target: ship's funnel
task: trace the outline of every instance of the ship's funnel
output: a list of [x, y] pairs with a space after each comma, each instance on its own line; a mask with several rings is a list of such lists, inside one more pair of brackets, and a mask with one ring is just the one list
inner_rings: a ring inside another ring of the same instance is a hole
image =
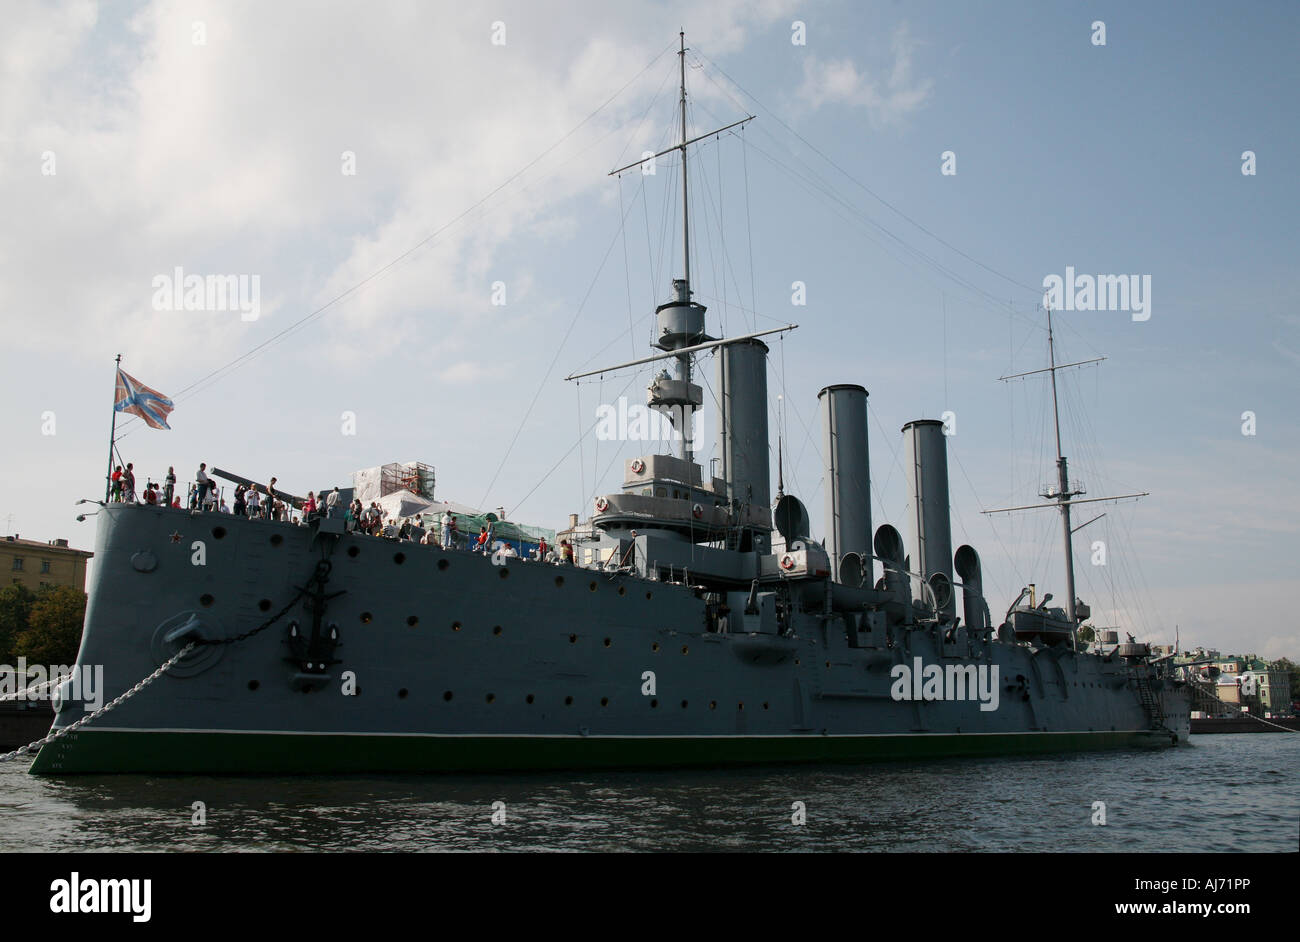
[[760, 340], [751, 339], [721, 345], [717, 359], [717, 384], [719, 399], [719, 452], [729, 497], [743, 507], [761, 508], [762, 515], [769, 514], [771, 506], [766, 359], [768, 347]]
[[954, 556], [954, 565], [962, 586], [963, 609], [966, 626], [969, 631], [978, 631], [990, 626], [990, 620], [987, 604], [983, 596], [981, 563], [977, 552], [970, 545], [961, 545]]
[[[904, 470], [908, 480], [909, 514], [908, 550], [913, 569], [920, 577], [913, 579], [914, 598], [928, 601], [929, 593], [921, 588], [921, 578], [934, 590], [947, 586], [946, 599], [938, 599], [939, 612], [951, 619], [955, 612], [955, 601], [951, 592], [952, 562], [946, 446], [942, 422], [935, 420], [915, 420], [904, 425]], [[936, 574], [943, 575], [943, 580], [933, 580]]]
[[[859, 561], [857, 571], [852, 574], [857, 585], [871, 577], [871, 547], [872, 531], [866, 403], [868, 392], [859, 385], [845, 384], [824, 387], [819, 394], [823, 438], [826, 546], [833, 581], [849, 583], [842, 577], [842, 561], [850, 553]], [[863, 559], [866, 563], [865, 573], [862, 566]]]

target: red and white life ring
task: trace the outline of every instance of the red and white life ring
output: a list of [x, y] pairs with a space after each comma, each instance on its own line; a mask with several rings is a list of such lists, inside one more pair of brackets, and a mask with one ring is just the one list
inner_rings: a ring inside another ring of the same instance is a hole
[[697, 503], [692, 506], [692, 514], [695, 519], [702, 519], [704, 512], [704, 508], [699, 504]]
[[598, 513], [603, 513], [609, 508], [609, 501], [603, 496], [596, 499], [595, 504], [595, 508]]
[[633, 460], [630, 466], [633, 473], [640, 474], [645, 471], [645, 462], [639, 458]]
[[788, 571], [794, 569], [796, 565], [796, 561], [793, 556], [789, 554], [786, 554], [782, 556], [779, 564], [781, 569]]

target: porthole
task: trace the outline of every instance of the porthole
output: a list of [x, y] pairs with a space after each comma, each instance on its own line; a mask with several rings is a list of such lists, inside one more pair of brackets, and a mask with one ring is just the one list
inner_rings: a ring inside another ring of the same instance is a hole
[[563, 586], [565, 582], [564, 576], [560, 575], [556, 576], [554, 582], [556, 587], [558, 588]]
[[367, 624], [371, 622], [373, 618], [373, 614], [367, 611], [360, 614], [360, 620], [363, 624]]
[[211, 607], [214, 602], [214, 597], [210, 594], [206, 593], [201, 595], [199, 599], [200, 604], [204, 607]]
[[535, 699], [534, 695], [530, 693], [526, 696], [525, 700], [527, 704], [533, 704]]
[[247, 686], [250, 691], [254, 691], [258, 690], [260, 686], [260, 682], [257, 680], [250, 680], [247, 685]]
[[611, 646], [611, 638], [607, 637], [603, 639], [603, 646], [607, 648]]
[[408, 695], [408, 690], [405, 688], [401, 688], [398, 692], [399, 699], [405, 699]]
[[440, 571], [445, 571], [449, 566], [449, 561], [446, 559], [439, 559], [437, 567]]
[[626, 586], [620, 586], [618, 590], [618, 596], [626, 596]]
[[219, 540], [224, 538], [227, 532], [225, 526], [216, 526], [211, 530], [213, 538]]
[[648, 591], [647, 591], [645, 595], [646, 600], [651, 600], [652, 596], [652, 592]]
[[716, 701], [710, 701], [710, 703], [709, 708], [712, 710], [716, 710], [717, 705]]
[[499, 636], [502, 632], [502, 628], [499, 624], [493, 627], [492, 632], [494, 636]]
[[449, 690], [444, 692], [443, 697], [444, 701], [450, 702], [453, 698], [453, 692]]
[[602, 697], [600, 703], [601, 707], [607, 707], [609, 702], [607, 697]]
[[680, 652], [684, 655], [687, 655], [689, 652], [689, 647], [685, 645], [684, 644]]
[[451, 627], [454, 632], [459, 632], [462, 627], [461, 623], [458, 621], [454, 621]]
[[279, 533], [271, 535], [269, 541], [274, 548], [283, 544], [283, 536]]
[[743, 711], [744, 707], [744, 706], [743, 702], [739, 702], [737, 708], [739, 711]]
[[573, 644], [576, 643], [577, 638], [577, 634], [569, 634], [569, 643]]
[[393, 560], [395, 564], [400, 565], [405, 562], [405, 554], [402, 552], [398, 552], [394, 554]]
[[573, 696], [566, 696], [564, 701], [566, 706], [572, 705], [573, 701]]
[[658, 704], [658, 699], [651, 699], [650, 704], [651, 708], [657, 708]]
[[258, 609], [263, 612], [269, 611], [272, 606], [270, 599], [261, 599], [258, 603]]
[[495, 699], [495, 695], [491, 693], [488, 693], [485, 698], [487, 703], [490, 704], [494, 703]]
[[507, 567], [503, 566], [498, 569], [500, 579], [505, 579], [509, 578], [510, 573]]
[[658, 642], [653, 642], [651, 646], [652, 652], [658, 652], [660, 647]]
[[589, 589], [592, 593], [597, 591], [597, 582], [592, 580], [589, 584]]
[[413, 627], [417, 626], [419, 621], [418, 617], [414, 615], [407, 616], [406, 622], [409, 627]]
[[352, 558], [356, 558], [359, 554], [359, 547], [355, 545], [351, 545], [347, 551], [347, 555]]
[[681, 707], [685, 710], [688, 706], [688, 701], [686, 700], [682, 700], [681, 703]]
[[769, 709], [769, 703], [765, 701], [764, 703], [763, 701], [762, 707], [765, 711]]

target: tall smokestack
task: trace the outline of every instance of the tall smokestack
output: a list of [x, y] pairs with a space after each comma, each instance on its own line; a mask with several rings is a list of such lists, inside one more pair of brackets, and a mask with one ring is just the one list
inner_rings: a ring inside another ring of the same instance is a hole
[[857, 574], [869, 587], [871, 582], [872, 519], [871, 514], [867, 418], [866, 408], [868, 392], [860, 385], [842, 384], [823, 388], [819, 393], [825, 466], [825, 515], [826, 549], [830, 559], [831, 578], [842, 582], [841, 562], [848, 553], [857, 554], [860, 563]]
[[717, 358], [719, 401], [719, 448], [722, 476], [728, 484], [728, 496], [743, 506], [748, 505], [767, 522], [764, 529], [770, 530], [771, 497], [766, 360], [768, 346], [755, 338], [722, 345]]
[[[942, 422], [935, 420], [915, 420], [903, 426], [905, 459], [904, 471], [907, 476], [909, 501], [908, 551], [911, 559], [911, 571], [920, 573], [936, 597], [939, 610], [950, 618], [955, 614], [955, 601], [952, 590], [952, 561], [946, 445]], [[914, 598], [928, 601], [930, 595], [913, 579]]]

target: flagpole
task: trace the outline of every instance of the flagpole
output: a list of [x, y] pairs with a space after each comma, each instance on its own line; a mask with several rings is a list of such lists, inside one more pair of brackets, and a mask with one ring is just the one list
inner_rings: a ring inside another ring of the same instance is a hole
[[108, 465], [106, 475], [106, 485], [105, 504], [109, 502], [111, 494], [114, 446], [116, 413], [116, 396], [117, 374], [120, 370], [121, 353], [116, 356], [116, 362], [114, 386], [114, 405], [112, 413], [108, 459]]

